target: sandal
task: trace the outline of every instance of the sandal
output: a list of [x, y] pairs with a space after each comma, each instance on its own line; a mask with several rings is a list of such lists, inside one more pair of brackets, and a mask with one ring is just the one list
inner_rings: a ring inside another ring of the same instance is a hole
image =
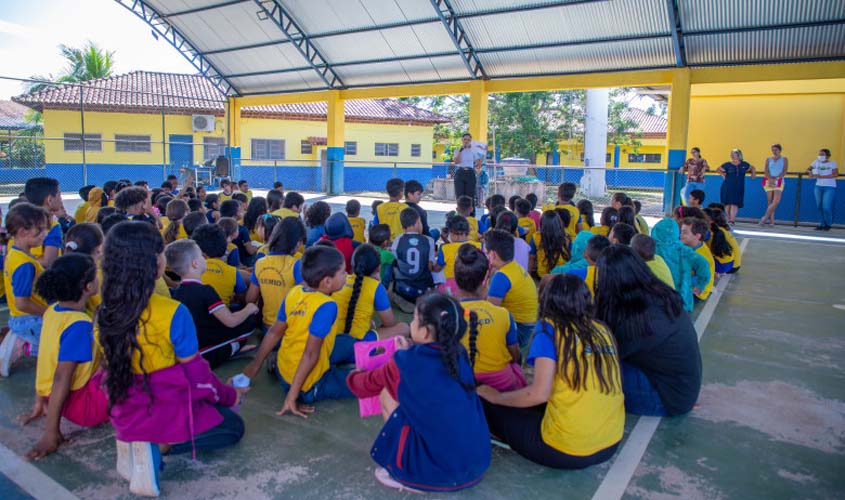
[[381, 484], [400, 491], [405, 491], [413, 493], [425, 493], [422, 491], [408, 487], [392, 478], [387, 470], [382, 467], [378, 467], [375, 471], [375, 477]]

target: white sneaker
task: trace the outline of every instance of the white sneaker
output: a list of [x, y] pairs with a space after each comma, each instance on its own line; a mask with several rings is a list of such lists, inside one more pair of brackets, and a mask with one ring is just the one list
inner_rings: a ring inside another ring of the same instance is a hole
[[23, 346], [24, 342], [13, 332], [9, 331], [0, 345], [0, 377], [8, 377], [10, 372], [11, 365], [23, 355]]
[[423, 491], [411, 488], [406, 486], [392, 478], [387, 470], [382, 467], [378, 467], [375, 471], [375, 477], [381, 484], [400, 491], [405, 491], [413, 493], [424, 493]]
[[158, 497], [160, 494], [160, 488], [158, 475], [161, 462], [161, 457], [158, 445], [154, 443], [144, 442], [131, 442], [132, 464], [132, 470], [130, 482], [130, 492], [136, 495], [150, 497]]
[[132, 449], [130, 443], [124, 442], [116, 439], [116, 446], [117, 454], [116, 469], [119, 475], [127, 481], [131, 481], [133, 468]]

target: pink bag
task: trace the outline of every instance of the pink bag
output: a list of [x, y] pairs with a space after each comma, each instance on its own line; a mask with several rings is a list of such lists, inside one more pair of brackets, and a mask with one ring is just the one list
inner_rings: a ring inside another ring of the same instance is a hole
[[[374, 341], [363, 341], [354, 343], [354, 353], [356, 368], [367, 371], [373, 370], [386, 364], [391, 358], [396, 349], [396, 343], [394, 337], [382, 340]], [[372, 397], [359, 399], [359, 411], [361, 418], [381, 414], [381, 406], [378, 395]]]

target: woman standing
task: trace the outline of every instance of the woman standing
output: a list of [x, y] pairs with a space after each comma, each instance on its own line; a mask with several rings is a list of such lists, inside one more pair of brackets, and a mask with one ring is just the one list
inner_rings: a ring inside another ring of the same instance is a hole
[[681, 169], [681, 173], [686, 173], [687, 177], [686, 184], [684, 188], [684, 199], [687, 205], [689, 205], [689, 194], [694, 190], [705, 190], [705, 184], [704, 173], [710, 169], [706, 160], [702, 158], [698, 147], [694, 147], [689, 151], [692, 157], [687, 160]]
[[836, 186], [836, 179], [838, 175], [838, 167], [836, 162], [830, 159], [831, 153], [829, 149], [820, 149], [817, 160], [813, 162], [807, 170], [808, 176], [816, 179], [815, 192], [816, 203], [821, 217], [820, 224], [814, 229], [819, 230], [830, 231], [833, 221], [833, 207], [835, 198]]
[[752, 180], [756, 177], [756, 172], [753, 166], [743, 160], [742, 150], [736, 149], [731, 150], [731, 161], [721, 165], [718, 170], [719, 174], [723, 177], [723, 182], [721, 188], [721, 203], [725, 205], [728, 222], [732, 227], [735, 223], [738, 209], [743, 207], [744, 200], [745, 174], [750, 171]]
[[782, 148], [780, 144], [771, 145], [772, 157], [765, 159], [763, 187], [767, 198], [767, 209], [763, 217], [759, 223], [760, 227], [764, 225], [768, 219], [770, 225], [774, 226], [775, 222], [774, 217], [774, 213], [781, 199], [783, 188], [783, 180], [785, 175], [788, 170], [788, 158], [781, 156]]

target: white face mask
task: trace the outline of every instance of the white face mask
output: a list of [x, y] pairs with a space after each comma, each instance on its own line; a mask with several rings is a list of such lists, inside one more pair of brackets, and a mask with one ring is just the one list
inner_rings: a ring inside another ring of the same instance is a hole
[[827, 157], [823, 155], [819, 155], [818, 158], [819, 161], [821, 162], [825, 162], [827, 159]]

